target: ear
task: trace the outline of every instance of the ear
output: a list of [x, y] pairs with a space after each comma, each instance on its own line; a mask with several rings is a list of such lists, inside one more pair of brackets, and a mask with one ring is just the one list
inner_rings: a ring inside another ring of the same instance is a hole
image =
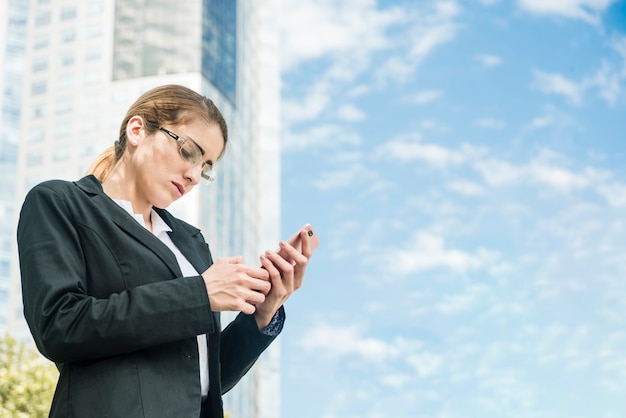
[[127, 124], [126, 128], [126, 132], [127, 140], [130, 144], [134, 146], [138, 145], [141, 140], [145, 135], [145, 123], [142, 117], [135, 115], [130, 118]]

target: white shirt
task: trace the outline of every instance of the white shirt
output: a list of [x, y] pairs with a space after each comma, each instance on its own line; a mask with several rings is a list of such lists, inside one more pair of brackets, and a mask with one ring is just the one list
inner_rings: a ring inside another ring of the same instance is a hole
[[[190, 277], [200, 275], [172, 241], [168, 233], [171, 229], [153, 209], [151, 215], [152, 229], [152, 233], [173, 252], [184, 277]], [[206, 335], [202, 334], [197, 336], [200, 372], [201, 392], [202, 396], [207, 396], [209, 385], [208, 364], [208, 353]], [[142, 214], [134, 214], [131, 202], [127, 201], [114, 199], [117, 204], [124, 209], [141, 225], [147, 229]]]

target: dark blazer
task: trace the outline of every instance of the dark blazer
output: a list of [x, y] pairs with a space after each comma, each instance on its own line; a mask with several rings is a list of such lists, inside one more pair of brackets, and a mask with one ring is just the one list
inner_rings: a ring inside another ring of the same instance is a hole
[[[50, 413], [50, 417], [103, 417], [144, 418], [201, 417], [201, 400], [197, 342], [196, 335], [208, 334], [210, 392], [202, 407], [202, 417], [223, 417], [221, 395], [232, 388], [250, 368], [274, 338], [259, 332], [253, 316], [241, 314], [221, 332], [219, 313], [212, 313], [202, 276], [183, 277], [173, 253], [103, 192], [100, 182], [92, 175], [75, 182], [47, 181], [29, 191], [21, 210], [17, 233], [25, 318], [40, 352], [59, 366], [60, 374]], [[210, 251], [199, 230], [175, 218], [165, 210], [157, 211], [172, 230], [170, 234], [172, 240], [198, 272], [204, 272], [212, 263]]]

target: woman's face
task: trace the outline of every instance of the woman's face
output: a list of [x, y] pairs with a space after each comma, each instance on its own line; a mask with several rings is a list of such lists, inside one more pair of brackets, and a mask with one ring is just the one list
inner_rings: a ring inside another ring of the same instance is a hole
[[[136, 181], [134, 195], [138, 205], [147, 204], [160, 208], [165, 208], [188, 192], [197, 184], [202, 181], [208, 181], [201, 177], [203, 163], [214, 165], [224, 149], [224, 141], [222, 133], [217, 124], [208, 124], [200, 119], [185, 124], [173, 125], [162, 125], [165, 129], [178, 136], [192, 147], [198, 146], [202, 154], [201, 161], [195, 164], [184, 159], [181, 155], [179, 142], [163, 130], [147, 135], [144, 129], [136, 130], [137, 136], [129, 136], [127, 146], [135, 148], [131, 159]], [[138, 145], [131, 144], [134, 139]]]

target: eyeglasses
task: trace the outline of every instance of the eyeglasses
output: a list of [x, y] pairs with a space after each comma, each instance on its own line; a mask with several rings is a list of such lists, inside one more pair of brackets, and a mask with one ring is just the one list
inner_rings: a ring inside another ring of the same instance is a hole
[[158, 129], [164, 132], [178, 143], [179, 147], [179, 152], [182, 159], [194, 165], [202, 163], [202, 167], [201, 176], [210, 183], [215, 180], [215, 174], [213, 170], [213, 166], [210, 162], [202, 161], [203, 153], [197, 144], [192, 141], [185, 140], [176, 134], [163, 127], [159, 127]]

